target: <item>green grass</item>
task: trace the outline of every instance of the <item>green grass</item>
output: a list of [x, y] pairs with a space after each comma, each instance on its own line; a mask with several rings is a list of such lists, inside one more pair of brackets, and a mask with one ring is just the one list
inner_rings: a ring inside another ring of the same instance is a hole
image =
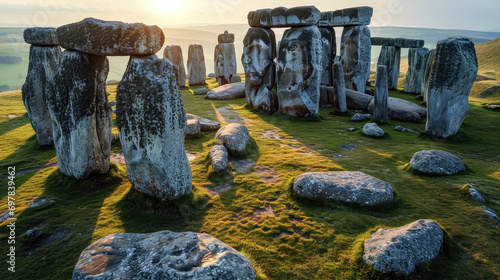
[[[466, 184], [471, 183], [486, 199], [486, 206], [500, 212], [500, 152], [498, 128], [500, 113], [471, 104], [469, 114], [459, 134], [445, 142], [433, 141], [424, 135], [396, 132], [392, 127], [399, 125], [419, 131], [425, 131], [425, 123], [412, 124], [393, 121], [381, 127], [388, 133], [384, 139], [365, 137], [360, 130], [365, 123], [350, 122], [350, 117], [331, 114], [332, 109], [321, 109], [319, 118], [313, 121], [298, 120], [279, 115], [268, 115], [245, 107], [246, 100], [212, 101], [193, 94], [198, 87], [181, 89], [186, 111], [217, 121], [216, 108], [229, 106], [241, 115], [259, 149], [250, 151], [248, 157], [256, 161], [254, 169], [271, 168], [279, 177], [275, 184], [265, 184], [256, 173], [224, 173], [215, 179], [208, 160], [208, 152], [213, 143], [214, 132], [204, 132], [200, 138], [185, 140], [186, 151], [199, 155], [191, 164], [193, 176], [193, 193], [172, 204], [165, 204], [132, 190], [123, 165], [113, 164], [108, 174], [83, 181], [77, 181], [64, 176], [55, 167], [38, 170], [16, 177], [17, 193], [17, 271], [15, 275], [7, 272], [5, 263], [6, 223], [1, 224], [0, 248], [2, 248], [0, 279], [69, 279], [80, 254], [87, 245], [109, 234], [120, 232], [151, 232], [163, 230], [205, 232], [232, 246], [250, 259], [260, 279], [398, 279], [398, 277], [378, 274], [362, 260], [364, 240], [378, 228], [399, 227], [419, 219], [433, 219], [445, 230], [445, 240], [438, 258], [417, 268], [407, 279], [498, 279], [500, 275], [500, 241], [499, 228], [481, 213], [481, 204], [473, 201], [461, 188]], [[296, 197], [291, 190], [293, 178], [304, 172], [336, 170], [362, 171], [391, 183], [395, 193], [395, 202], [375, 207], [362, 207], [343, 203], [311, 201]], [[1, 95], [4, 106], [0, 107], [0, 165], [6, 174], [8, 165], [15, 165], [18, 170], [37, 167], [55, 159], [54, 150], [40, 150], [24, 111], [19, 91]], [[408, 164], [413, 154], [422, 149], [439, 149], [451, 152], [460, 157], [467, 166], [467, 171], [455, 176], [429, 177], [409, 172]], [[213, 198], [204, 187], [222, 178], [234, 182], [231, 189]], [[44, 209], [26, 208], [37, 197], [48, 197], [56, 202]], [[26, 231], [30, 229], [40, 229], [44, 234], [33, 240], [26, 240]], [[260, 137], [266, 130], [274, 130], [282, 139], [269, 139]], [[391, 96], [421, 102], [413, 95], [390, 92]], [[339, 145], [352, 142], [358, 146], [354, 152], [343, 151]], [[115, 99], [116, 82], [108, 85], [110, 101]], [[6, 193], [0, 195], [0, 214], [6, 209]], [[273, 208], [275, 215], [261, 215], [259, 210]], [[208, 88], [215, 88], [215, 79], [208, 79]], [[119, 142], [114, 142], [113, 153], [120, 152]], [[14, 119], [5, 118], [6, 114], [16, 114]], [[353, 133], [346, 130], [351, 127], [358, 127]], [[331, 157], [340, 154], [345, 158]], [[8, 183], [2, 178], [3, 187]]]

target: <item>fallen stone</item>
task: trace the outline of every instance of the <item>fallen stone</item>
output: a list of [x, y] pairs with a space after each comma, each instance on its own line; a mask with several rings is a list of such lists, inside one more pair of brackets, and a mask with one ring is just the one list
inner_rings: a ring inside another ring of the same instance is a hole
[[368, 123], [364, 125], [363, 129], [363, 133], [366, 135], [374, 137], [381, 137], [385, 135], [385, 134], [384, 130], [379, 127], [378, 126], [376, 123]]
[[239, 75], [235, 75], [231, 77], [230, 82], [231, 83], [240, 83], [242, 80], [240, 76]]
[[369, 119], [370, 119], [371, 115], [372, 114], [365, 114], [357, 113], [350, 119], [353, 121], [363, 121]]
[[199, 88], [201, 89], [196, 90], [195, 95], [206, 95], [208, 93], [208, 89], [204, 88]]
[[426, 48], [410, 48], [408, 54], [408, 65], [409, 65], [405, 83], [404, 91], [410, 93], [415, 93], [422, 94], [422, 85], [424, 78], [425, 67], [429, 54], [429, 50]]
[[134, 189], [165, 201], [175, 199], [191, 193], [192, 181], [191, 169], [185, 151], [184, 144], [186, 125], [186, 116], [175, 73], [175, 66], [167, 59], [160, 59], [155, 55], [149, 56], [132, 56], [122, 79], [117, 88], [117, 123], [119, 130], [120, 139], [127, 167], [128, 178]]
[[389, 202], [393, 200], [393, 191], [392, 186], [388, 183], [364, 173], [360, 172], [338, 171], [340, 172], [317, 172], [305, 173], [296, 177], [294, 181], [294, 192], [300, 196], [318, 200], [329, 199], [359, 204], [364, 206], [373, 205]]
[[191, 232], [183, 232], [177, 233], [169, 231], [161, 231], [147, 234], [125, 233], [119, 233], [106, 236], [88, 246], [81, 254], [72, 274], [73, 280], [96, 279], [94, 280], [115, 279], [231, 279], [252, 280], [256, 278], [256, 274], [249, 260], [236, 250], [210, 235]]
[[494, 221], [500, 226], [500, 217], [493, 212], [492, 211], [484, 210], [484, 212], [485, 216]]
[[201, 130], [200, 123], [198, 120], [192, 119], [191, 120], [187, 120], [186, 125], [185, 135], [191, 137], [195, 137], [199, 135]]
[[35, 239], [43, 233], [42, 230], [28, 230], [26, 234], [26, 238], [29, 239]]
[[116, 21], [107, 21], [91, 18], [87, 18], [81, 21], [62, 26], [57, 29], [57, 37], [59, 45], [64, 48], [70, 50], [75, 50], [89, 54], [105, 56], [145, 55], [154, 54], [160, 51], [165, 39], [163, 32], [158, 26], [150, 26], [140, 23], [129, 24]]
[[275, 27], [284, 27], [307, 26], [313, 26], [317, 24], [321, 16], [321, 12], [314, 6], [302, 6], [288, 9], [284, 7], [279, 7], [272, 9], [262, 9], [255, 11], [250, 11], [247, 17], [250, 27], [264, 27], [268, 28]]
[[229, 162], [228, 157], [228, 152], [227, 150], [221, 142], [216, 142], [216, 144], [211, 148], [209, 153], [211, 160], [212, 167], [215, 172], [218, 172], [227, 168]]
[[427, 94], [428, 102], [428, 115], [426, 127], [426, 132], [430, 135], [434, 137], [446, 138], [457, 133], [466, 117], [469, 105], [469, 95], [477, 75], [478, 70], [478, 66], [475, 48], [473, 43], [467, 39], [457, 39], [452, 38], [439, 41], [437, 45], [435, 58], [432, 63]]
[[205, 61], [203, 51], [203, 46], [194, 44], [196, 45], [189, 45], [187, 66], [188, 70], [188, 81], [189, 85], [201, 85], [205, 84], [206, 72]]
[[428, 220], [419, 220], [399, 228], [389, 229], [380, 229], [371, 235], [371, 238], [365, 240], [364, 245], [364, 254], [363, 258], [366, 263], [373, 265], [374, 270], [384, 273], [393, 273], [397, 275], [407, 276], [412, 273], [417, 265], [431, 260], [437, 257], [443, 242], [443, 231], [434, 221]]
[[[427, 113], [426, 109], [412, 102], [405, 100], [397, 98], [389, 97], [388, 100], [388, 115], [390, 119], [395, 120], [417, 123], [426, 117]], [[374, 102], [372, 101], [368, 104], [367, 111], [372, 113], [373, 111]]]
[[56, 34], [56, 28], [50, 28], [34, 27], [32, 28], [26, 28], [23, 33], [24, 41], [29, 44], [41, 46], [57, 46], [58, 42]]
[[177, 78], [178, 86], [182, 87], [185, 86], [186, 80], [186, 72], [185, 70], [183, 56], [181, 47], [177, 45], [173, 45], [171, 46], [166, 46], [164, 50], [163, 57], [169, 60], [176, 66], [177, 66], [177, 72], [176, 74]]
[[418, 132], [414, 130], [402, 127], [403, 126], [398, 126], [394, 127], [395, 132], [396, 131], [403, 132], [407, 132], [415, 134], [418, 134]]
[[194, 115], [190, 114], [186, 114], [186, 119], [189, 120], [195, 120], [199, 121], [201, 131], [216, 131], [221, 127], [220, 123], [204, 118]]
[[29, 205], [30, 209], [32, 206], [33, 208], [36, 207], [40, 209], [47, 207], [55, 203], [55, 201], [49, 198], [39, 197]]
[[397, 90], [397, 87], [399, 78], [400, 68], [401, 52], [401, 48], [392, 46], [383, 46], [378, 60], [377, 67], [383, 65], [387, 67], [388, 87], [389, 90]]
[[472, 197], [474, 201], [478, 202], [485, 203], [485, 200], [479, 191], [476, 190], [472, 185], [468, 184], [467, 187], [469, 188], [469, 192]]
[[346, 88], [365, 93], [367, 74], [370, 70], [371, 64], [371, 46], [370, 39], [371, 33], [369, 28], [365, 25], [359, 26], [346, 26], [343, 31], [341, 45], [341, 54], [340, 54], [342, 61]]
[[439, 150], [424, 150], [416, 153], [414, 155], [410, 162], [411, 167], [415, 170], [422, 173], [430, 175], [453, 175], [466, 170], [465, 166], [459, 158], [451, 153]]
[[346, 113], [348, 109], [348, 104], [346, 98], [346, 91], [345, 84], [343, 67], [341, 62], [335, 62], [334, 65], [333, 77], [334, 93], [333, 103], [336, 111], [340, 113]]
[[318, 26], [323, 27], [339, 27], [355, 25], [369, 25], [373, 14], [373, 8], [365, 6], [361, 7], [358, 7], [339, 10], [334, 11], [322, 12], [321, 17], [319, 21]]
[[408, 39], [402, 38], [390, 38], [372, 37], [371, 40], [371, 44], [374, 46], [392, 46], [400, 48], [421, 48], [424, 46], [425, 42], [424, 40]]
[[224, 145], [230, 154], [238, 153], [244, 151], [249, 141], [250, 137], [248, 128], [241, 124], [233, 123], [220, 128], [217, 132], [215, 136], [215, 140], [220, 140]]
[[373, 113], [375, 121], [380, 122], [387, 123], [388, 119], [388, 82], [387, 67], [384, 65], [378, 65], [377, 76], [375, 88], [375, 93], [373, 101]]
[[500, 105], [492, 104], [491, 104], [487, 106], [487, 108], [492, 109], [500, 109]]
[[224, 43], [234, 43], [234, 41], [235, 37], [233, 33], [230, 33], [226, 30], [224, 33], [219, 35], [218, 38], [218, 42], [219, 44]]
[[367, 110], [368, 106], [372, 101], [374, 97], [364, 93], [352, 90], [347, 89], [345, 90], [346, 94], [346, 97], [347, 107], [352, 109], [361, 110]]
[[224, 85], [213, 89], [212, 92], [207, 94], [207, 98], [213, 100], [230, 100], [234, 99], [245, 98], [246, 97], [245, 92], [245, 83], [233, 83]]

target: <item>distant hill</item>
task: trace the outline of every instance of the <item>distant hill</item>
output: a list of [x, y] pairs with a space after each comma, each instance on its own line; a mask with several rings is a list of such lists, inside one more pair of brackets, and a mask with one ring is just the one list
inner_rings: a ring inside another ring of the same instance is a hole
[[476, 50], [479, 67], [479, 72], [475, 83], [471, 93], [471, 96], [482, 98], [494, 99], [500, 102], [500, 39], [496, 39], [476, 46]]

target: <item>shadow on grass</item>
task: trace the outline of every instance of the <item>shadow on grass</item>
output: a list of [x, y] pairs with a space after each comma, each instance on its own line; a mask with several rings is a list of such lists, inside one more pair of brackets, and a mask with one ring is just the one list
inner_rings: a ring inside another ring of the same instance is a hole
[[56, 156], [55, 150], [53, 146], [41, 146], [39, 145], [35, 135], [32, 135], [26, 142], [23, 146], [14, 151], [8, 156], [0, 161], [0, 170], [5, 170], [10, 166], [15, 166], [17, 171], [21, 171], [24, 169], [40, 167]]
[[13, 130], [23, 126], [27, 124], [30, 124], [30, 121], [27, 115], [23, 115], [23, 116], [16, 117], [2, 122], [0, 124], [0, 136], [1, 136]]

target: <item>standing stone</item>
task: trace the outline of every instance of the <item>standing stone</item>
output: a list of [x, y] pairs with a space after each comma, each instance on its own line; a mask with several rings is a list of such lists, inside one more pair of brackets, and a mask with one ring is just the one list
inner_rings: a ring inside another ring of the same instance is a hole
[[60, 46], [43, 46], [31, 45], [30, 50], [30, 57], [27, 77], [25, 83], [22, 88], [22, 97], [32, 126], [36, 134], [39, 145], [53, 145], [53, 137], [52, 122], [49, 110], [48, 103], [49, 99], [53, 94], [47, 86], [50, 78], [57, 70], [61, 54]]
[[51, 94], [48, 98], [53, 130], [53, 137], [59, 169], [63, 174], [79, 179], [86, 179], [95, 173], [104, 175], [109, 169], [111, 140], [114, 138], [111, 132], [112, 126], [112, 111], [107, 99], [106, 86], [106, 80], [109, 69], [108, 59], [104, 56], [98, 56], [67, 50], [62, 54], [57, 71], [50, 80], [47, 91]]
[[341, 46], [341, 57], [344, 70], [345, 84], [347, 88], [361, 92], [365, 92], [365, 90], [367, 79], [367, 73], [370, 69], [371, 63], [371, 43], [370, 38], [371, 34], [369, 29], [365, 24], [360, 26], [346, 26], [343, 31]]
[[204, 58], [203, 49], [201, 45], [195, 45], [189, 45], [188, 58], [187, 66], [188, 68], [188, 81], [189, 85], [201, 85], [205, 84], [206, 72], [205, 62]]
[[136, 190], [164, 200], [171, 200], [191, 193], [192, 177], [189, 162], [184, 149], [184, 138], [186, 126], [186, 117], [180, 92], [175, 75], [175, 66], [167, 59], [158, 59], [156, 55], [149, 56], [131, 56], [126, 72], [117, 89], [117, 125], [127, 167], [128, 178]]
[[333, 85], [333, 79], [332, 75], [333, 61], [336, 55], [336, 41], [335, 32], [333, 28], [323, 27], [319, 28], [322, 37], [321, 37], [323, 49], [322, 64], [322, 68], [323, 72], [322, 77], [321, 84], [329, 86]]
[[474, 43], [467, 39], [460, 39], [450, 38], [438, 42], [434, 59], [431, 68], [428, 91], [428, 115], [426, 127], [426, 132], [432, 136], [445, 138], [456, 134], [460, 128], [467, 114], [469, 103], [468, 99], [470, 92], [478, 71], [478, 65]]
[[97, 55], [115, 56], [130, 55], [144, 55], [153, 54], [161, 50], [163, 44], [165, 39], [163, 32], [158, 26], [150, 26], [140, 23], [129, 24], [116, 21], [107, 21], [91, 18], [87, 18], [81, 21], [62, 26], [57, 29], [57, 38], [60, 46], [66, 49], [80, 51], [86, 53]]
[[277, 65], [278, 69], [278, 88], [279, 110], [280, 113], [297, 117], [314, 117], [318, 114], [319, 106], [320, 88], [322, 73], [322, 63], [323, 49], [321, 41], [321, 34], [317, 26], [313, 26], [292, 28], [285, 31], [280, 46]]
[[276, 68], [274, 60], [276, 56], [276, 46], [275, 35], [272, 30], [258, 27], [254, 27], [249, 29], [243, 41], [244, 47], [243, 49], [242, 62], [245, 72], [245, 90], [248, 105], [252, 108], [259, 109], [272, 113], [276, 112], [278, 108], [278, 98], [273, 89], [275, 84]]
[[387, 72], [387, 66], [383, 65], [378, 66], [377, 77], [375, 88], [374, 103], [373, 112], [375, 121], [380, 122], [386, 123], [388, 116], [388, 95]]
[[424, 77], [425, 67], [427, 59], [430, 51], [426, 48], [410, 48], [408, 54], [408, 66], [409, 64], [404, 90], [405, 92], [414, 93], [418, 93], [418, 94], [422, 93], [422, 85]]
[[422, 88], [421, 90], [423, 97], [424, 102], [427, 102], [427, 92], [430, 74], [432, 64], [435, 57], [436, 51], [436, 49], [431, 49], [433, 50], [430, 50], [425, 64], [425, 68], [422, 81]]
[[342, 63], [338, 62], [335, 62], [334, 65], [333, 77], [334, 91], [334, 101], [333, 103], [336, 111], [340, 113], [346, 113], [347, 111], [346, 91], [345, 86], [344, 73]]
[[170, 46], [166, 46], [165, 50], [164, 51], [163, 57], [169, 60], [176, 66], [177, 66], [177, 78], [178, 86], [180, 87], [184, 87], [186, 82], [186, 74], [181, 47], [177, 45], [174, 45]]
[[221, 43], [215, 47], [214, 60], [214, 69], [216, 77], [217, 77], [219, 86], [230, 83], [232, 76], [236, 75], [237, 69], [236, 59], [235, 48], [233, 43]]
[[396, 90], [399, 78], [400, 67], [401, 53], [401, 48], [392, 46], [382, 46], [381, 52], [379, 58], [377, 65], [377, 69], [379, 65], [383, 65], [387, 66], [388, 82], [388, 90]]

